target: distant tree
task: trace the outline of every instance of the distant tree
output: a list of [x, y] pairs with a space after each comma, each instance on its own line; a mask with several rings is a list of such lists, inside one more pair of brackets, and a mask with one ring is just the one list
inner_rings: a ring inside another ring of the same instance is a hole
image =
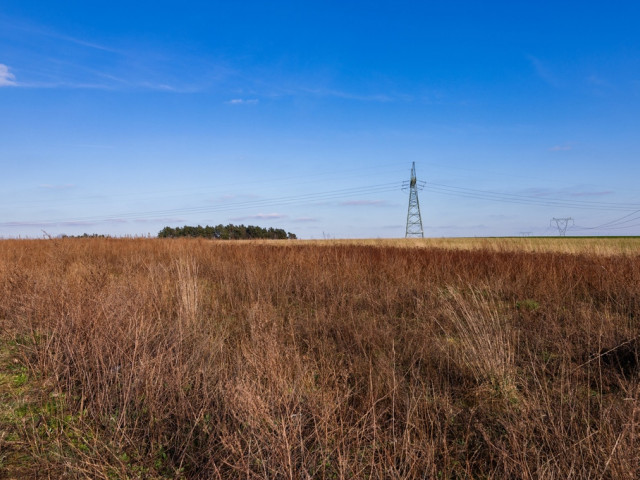
[[200, 237], [204, 238], [228, 240], [243, 239], [297, 239], [296, 235], [283, 229], [270, 227], [266, 228], [250, 225], [250, 226], [229, 224], [225, 226], [220, 224], [216, 226], [191, 226], [177, 227], [173, 228], [168, 226], [163, 228], [158, 234], [158, 238]]
[[110, 235], [100, 234], [94, 233], [92, 234], [84, 233], [81, 235], [72, 235], [64, 234], [65, 233], [58, 235], [58, 238], [111, 238]]

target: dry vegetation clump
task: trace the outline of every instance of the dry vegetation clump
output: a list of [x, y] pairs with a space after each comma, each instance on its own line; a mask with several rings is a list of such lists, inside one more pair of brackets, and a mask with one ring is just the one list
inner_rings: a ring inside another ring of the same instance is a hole
[[0, 323], [3, 341], [11, 344], [32, 381], [40, 382], [40, 395], [0, 420], [13, 437], [0, 440], [1, 447], [15, 450], [4, 458], [44, 475], [101, 478], [585, 478], [637, 478], [640, 474], [640, 373], [638, 367], [640, 323], [640, 258], [636, 256], [426, 248], [418, 250], [385, 246], [231, 243], [200, 240], [68, 239], [0, 242]]

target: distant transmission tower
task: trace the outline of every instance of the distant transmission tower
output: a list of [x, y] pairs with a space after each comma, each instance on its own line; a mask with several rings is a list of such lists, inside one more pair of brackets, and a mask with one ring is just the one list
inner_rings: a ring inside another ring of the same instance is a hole
[[411, 176], [410, 180], [403, 183], [403, 191], [409, 190], [409, 200], [407, 218], [405, 238], [424, 238], [423, 230], [418, 197], [418, 190], [424, 189], [425, 181], [418, 182], [416, 177], [415, 166], [415, 162], [412, 163]]
[[568, 226], [574, 225], [574, 221], [571, 217], [561, 218], [557, 218], [553, 217], [550, 222], [550, 227], [554, 222], [558, 230], [560, 236], [565, 236]]

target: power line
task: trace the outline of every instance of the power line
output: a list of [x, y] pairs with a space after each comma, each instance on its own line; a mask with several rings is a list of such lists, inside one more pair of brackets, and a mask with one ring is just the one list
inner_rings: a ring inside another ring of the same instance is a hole
[[[634, 215], [640, 213], [640, 210], [637, 210], [628, 214], [618, 218], [594, 227], [576, 227], [583, 230], [607, 229], [624, 228], [628, 227], [620, 227], [620, 225], [635, 221], [640, 220], [640, 217], [634, 217]], [[629, 219], [623, 221], [621, 221], [626, 218]], [[628, 217], [633, 217], [629, 218]]]
[[[640, 226], [640, 222], [635, 224], [620, 226], [615, 226], [605, 227], [600, 230], [616, 230], [621, 229], [632, 228]], [[585, 230], [592, 230], [598, 227], [575, 227], [576, 229]], [[633, 220], [635, 221], [640, 220], [640, 218], [634, 218]]]
[[467, 188], [434, 183], [430, 182], [426, 184], [426, 188], [435, 193], [466, 198], [487, 200], [504, 203], [561, 207], [567, 207], [580, 209], [613, 211], [618, 210], [622, 211], [636, 209], [640, 205], [636, 203], [621, 203], [589, 201], [567, 200], [556, 198], [550, 198], [542, 199], [538, 197], [528, 195], [514, 194]]
[[[360, 168], [354, 168], [325, 171], [278, 177], [277, 179], [267, 179], [249, 180], [236, 183], [230, 182], [224, 182], [224, 193], [235, 191], [236, 187], [259, 184], [275, 185], [279, 183], [291, 184], [293, 180], [296, 185], [302, 185], [328, 181], [333, 177], [342, 179], [379, 175], [380, 173], [397, 172], [398, 162], [375, 165], [368, 167], [364, 171]], [[57, 203], [56, 206], [62, 207], [72, 205], [77, 205], [78, 200], [86, 204], [86, 200], [95, 201], [92, 203], [104, 202], [106, 196], [110, 199], [120, 198], [124, 199], [129, 198], [151, 200], [160, 195], [162, 199], [173, 198], [190, 197], [200, 193], [211, 193], [212, 190], [216, 190], [216, 185], [185, 189], [171, 189], [140, 191], [102, 195], [98, 194], [78, 195], [64, 199], [75, 203]], [[23, 200], [14, 202], [19, 192], [7, 192], [4, 204], [9, 205], [13, 208], [18, 208], [41, 204], [42, 200]], [[184, 196], [182, 192], [188, 192]]]
[[[259, 208], [297, 204], [307, 204], [335, 200], [357, 196], [375, 194], [396, 191], [400, 185], [399, 181], [390, 183], [358, 187], [330, 191], [280, 197], [269, 199], [253, 200], [231, 203], [223, 205], [191, 207], [140, 212], [132, 212], [98, 216], [87, 216], [83, 217], [51, 219], [40, 222], [35, 221], [27, 223], [36, 223], [40, 225], [50, 225], [61, 223], [115, 220], [122, 219], [141, 219], [147, 217], [165, 217], [173, 215], [201, 213], [212, 213], [224, 211], [230, 211], [248, 208]], [[24, 222], [4, 222], [2, 226], [24, 226]]]
[[543, 199], [528, 195], [506, 193], [452, 186], [442, 184], [428, 183], [427, 188], [435, 193], [453, 196], [506, 203], [555, 207], [562, 207], [587, 210], [618, 211], [623, 211], [633, 209], [633, 211], [623, 216], [594, 227], [585, 227], [575, 226], [572, 222], [571, 227], [579, 230], [614, 229], [632, 228], [640, 225], [639, 223], [628, 225], [629, 223], [639, 221], [640, 216], [636, 216], [640, 211], [637, 203], [608, 202], [569, 200], [554, 198]]
[[[246, 209], [264, 208], [289, 205], [310, 205], [316, 203], [328, 202], [350, 197], [386, 193], [398, 189], [399, 182], [386, 183], [311, 193], [306, 193], [269, 198], [255, 199], [211, 205], [205, 205], [121, 213], [117, 214], [79, 216], [72, 218], [47, 219], [41, 222], [3, 222], [0, 226], [11, 227], [25, 226], [25, 224], [52, 225], [62, 223], [128, 220], [158, 219], [191, 214], [205, 214]], [[570, 208], [588, 210], [615, 211], [634, 211], [594, 227], [574, 227], [581, 230], [612, 229], [632, 228], [639, 225], [633, 222], [640, 221], [640, 203], [607, 202], [582, 200], [570, 200], [554, 197], [542, 197], [537, 196], [469, 188], [436, 183], [416, 182], [415, 198], [412, 203], [411, 191], [407, 219], [408, 223], [407, 232], [409, 232], [409, 221], [414, 222], [410, 229], [417, 228], [423, 234], [417, 194], [418, 187], [425, 186], [431, 192], [443, 195], [509, 204]], [[315, 183], [319, 175], [335, 175], [338, 171], [317, 174], [309, 181], [295, 183]], [[379, 170], [386, 170], [388, 164], [373, 167]], [[308, 178], [308, 176], [292, 176], [288, 179]], [[412, 167], [412, 181], [415, 177], [415, 162]], [[406, 181], [404, 187], [411, 186]], [[230, 189], [234, 185], [224, 185]], [[360, 171], [354, 169], [342, 171]], [[280, 177], [279, 181], [286, 180]]]

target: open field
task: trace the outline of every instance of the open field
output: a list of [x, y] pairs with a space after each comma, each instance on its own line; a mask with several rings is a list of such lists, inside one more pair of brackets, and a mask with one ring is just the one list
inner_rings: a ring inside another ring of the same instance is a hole
[[596, 239], [525, 238], [517, 239], [467, 239], [335, 241], [229, 242], [198, 240], [122, 239], [0, 240], [0, 476], [72, 478], [437, 478], [482, 478], [615, 479], [640, 477], [640, 340], [640, 241], [636, 238]]
[[591, 254], [598, 255], [640, 255], [640, 237], [498, 237], [494, 238], [480, 237], [476, 238], [466, 237], [456, 238], [395, 239], [317, 240], [305, 240], [301, 242], [319, 245], [361, 245], [404, 248], [435, 248], [469, 250], [486, 250], [500, 252], [546, 252]]

